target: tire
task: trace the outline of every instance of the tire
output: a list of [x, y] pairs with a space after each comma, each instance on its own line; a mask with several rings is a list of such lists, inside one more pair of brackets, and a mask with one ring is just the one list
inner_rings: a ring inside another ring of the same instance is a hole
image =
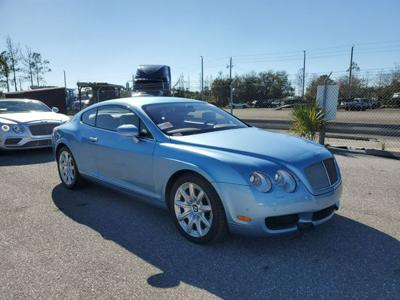
[[65, 187], [69, 189], [73, 189], [82, 185], [83, 183], [83, 179], [80, 174], [77, 165], [73, 156], [70, 150], [66, 146], [62, 146], [57, 152], [57, 166], [60, 179], [62, 183]]
[[[187, 239], [192, 242], [199, 244], [213, 243], [221, 241], [225, 238], [228, 232], [225, 212], [221, 200], [213, 187], [206, 179], [194, 174], [185, 174], [178, 178], [172, 186], [168, 200], [168, 205], [172, 218], [180, 233]], [[178, 219], [178, 215], [183, 218]], [[201, 199], [198, 198], [200, 195]]]

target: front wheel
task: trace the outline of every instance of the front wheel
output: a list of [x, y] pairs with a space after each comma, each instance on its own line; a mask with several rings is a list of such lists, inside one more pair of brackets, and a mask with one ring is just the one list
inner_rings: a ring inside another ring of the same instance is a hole
[[66, 147], [62, 147], [57, 153], [57, 160], [58, 172], [61, 180], [65, 187], [72, 189], [76, 187], [81, 184], [83, 180], [80, 175], [74, 158], [70, 150]]
[[175, 224], [182, 235], [189, 240], [196, 243], [203, 244], [210, 242], [216, 242], [224, 239], [227, 233], [227, 228], [225, 212], [220, 199], [218, 195], [210, 183], [201, 177], [193, 174], [188, 174], [179, 178], [172, 187], [169, 199], [169, 208]]

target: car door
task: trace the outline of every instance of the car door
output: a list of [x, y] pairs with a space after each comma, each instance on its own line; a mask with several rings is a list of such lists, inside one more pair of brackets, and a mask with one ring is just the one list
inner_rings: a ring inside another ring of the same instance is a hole
[[96, 108], [89, 110], [82, 114], [79, 127], [79, 142], [75, 146], [77, 151], [74, 151], [74, 155], [79, 167], [81, 173], [93, 176], [95, 174], [96, 170], [95, 158], [93, 154], [96, 146], [94, 137], [96, 133], [95, 123], [96, 119], [97, 109]]
[[[128, 108], [116, 105], [105, 105], [98, 108], [96, 122], [96, 145], [95, 149], [96, 167], [98, 176], [110, 183], [120, 186], [141, 194], [151, 196], [154, 191], [153, 160], [153, 153], [155, 146], [155, 142], [148, 130], [140, 119], [133, 111]], [[138, 127], [140, 134], [138, 139], [121, 135], [117, 131], [118, 126], [126, 124], [132, 124]]]

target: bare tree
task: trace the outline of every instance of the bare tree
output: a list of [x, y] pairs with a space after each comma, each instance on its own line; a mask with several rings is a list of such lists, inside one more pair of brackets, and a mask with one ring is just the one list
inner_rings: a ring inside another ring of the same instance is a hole
[[24, 69], [23, 70], [25, 75], [24, 79], [28, 79], [32, 87], [34, 85], [33, 81], [35, 64], [34, 65], [33, 55], [34, 53], [30, 47], [26, 46], [25, 51], [22, 56], [22, 61]]
[[6, 51], [4, 51], [0, 53], [0, 83], [5, 83], [8, 92], [10, 91], [9, 80], [10, 71], [9, 64], [9, 59], [8, 55]]
[[49, 67], [49, 61], [43, 59], [40, 53], [34, 52], [32, 53], [33, 67], [33, 74], [34, 72], [36, 78], [37, 86], [40, 86], [40, 82], [44, 80], [44, 79], [43, 75], [46, 73], [51, 71], [51, 69]]
[[9, 60], [9, 67], [12, 73], [13, 77], [12, 82], [13, 80], [15, 91], [18, 91], [17, 84], [17, 79], [16, 74], [19, 70], [18, 65], [19, 64], [20, 52], [19, 45], [14, 44], [9, 35], [6, 39], [6, 43]]

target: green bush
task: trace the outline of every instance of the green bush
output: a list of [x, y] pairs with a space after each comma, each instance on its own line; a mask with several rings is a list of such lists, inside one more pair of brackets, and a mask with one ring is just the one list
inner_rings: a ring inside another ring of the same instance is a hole
[[293, 121], [291, 128], [291, 131], [300, 136], [311, 140], [315, 140], [316, 133], [320, 131], [321, 127], [324, 123], [324, 114], [323, 110], [314, 104], [315, 105], [305, 105], [295, 106], [292, 111]]

